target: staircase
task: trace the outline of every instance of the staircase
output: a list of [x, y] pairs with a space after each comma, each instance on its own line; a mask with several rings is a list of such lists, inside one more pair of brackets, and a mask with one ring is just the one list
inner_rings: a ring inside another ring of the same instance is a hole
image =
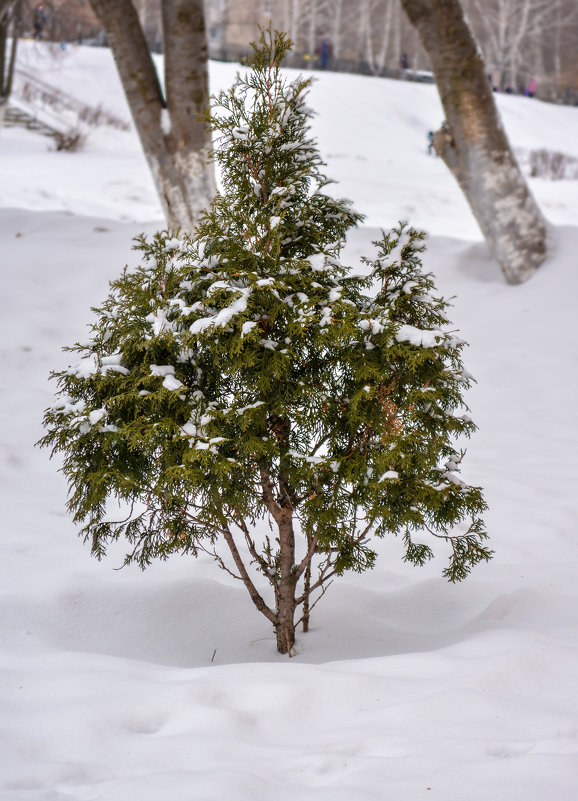
[[59, 134], [59, 130], [40, 120], [31, 113], [14, 105], [9, 105], [5, 112], [3, 122], [4, 127], [22, 127], [49, 137], [53, 137]]
[[17, 68], [14, 74], [14, 85], [10, 103], [5, 111], [3, 124], [7, 127], [22, 127], [49, 137], [69, 137], [77, 135], [79, 130], [87, 127], [107, 125], [124, 131], [130, 128], [128, 123], [100, 106], [89, 105], [47, 83], [34, 74]]

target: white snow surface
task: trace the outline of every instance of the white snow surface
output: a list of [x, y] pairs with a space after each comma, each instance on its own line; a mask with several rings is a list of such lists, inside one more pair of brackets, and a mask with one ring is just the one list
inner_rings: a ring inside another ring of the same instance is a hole
[[[368, 219], [351, 237], [343, 262], [353, 264], [380, 232], [405, 216], [430, 234], [425, 261], [442, 293], [456, 296], [450, 318], [470, 345], [465, 362], [478, 381], [467, 398], [479, 427], [463, 463], [464, 479], [484, 485], [489, 508], [485, 519], [497, 554], [456, 587], [441, 579], [444, 555], [422, 569], [402, 564], [400, 542], [383, 541], [374, 571], [338, 578], [314, 612], [310, 633], [299, 636], [295, 658], [277, 656], [269, 623], [255, 611], [242, 586], [207, 559], [174, 557], [145, 571], [119, 568], [123, 552], [115, 547], [103, 563], [92, 560], [65, 512], [66, 487], [55, 463], [33, 445], [42, 433], [41, 418], [55, 391], [47, 373], [70, 364], [60, 346], [85, 339], [90, 306], [100, 303], [125, 264], [134, 264], [131, 236], [161, 228], [160, 207], [135, 134], [102, 127], [91, 132], [83, 153], [57, 153], [36, 133], [12, 129], [0, 131], [0, 263], [2, 271], [0, 465], [2, 523], [0, 591], [0, 801], [414, 801], [421, 798], [449, 801], [573, 801], [578, 795], [578, 650], [577, 411], [578, 181], [530, 183], [552, 227], [551, 257], [528, 284], [509, 288], [490, 258], [465, 202], [440, 160], [426, 155], [427, 131], [441, 122], [440, 105], [433, 86], [326, 73], [319, 77], [309, 101], [319, 114], [312, 123], [338, 194], [350, 197]], [[129, 119], [109, 51], [74, 47], [53, 55], [45, 45], [26, 43], [21, 56], [28, 70], [41, 68], [44, 80]], [[578, 156], [578, 110], [507, 96], [497, 97], [505, 126], [516, 148], [545, 147]], [[212, 91], [230, 85], [236, 66], [212, 64]]]

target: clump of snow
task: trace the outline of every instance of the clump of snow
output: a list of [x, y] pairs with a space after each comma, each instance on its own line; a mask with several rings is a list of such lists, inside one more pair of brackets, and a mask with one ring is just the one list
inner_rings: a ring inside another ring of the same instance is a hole
[[166, 389], [171, 390], [175, 390], [183, 387], [182, 382], [173, 375], [168, 373], [163, 380], [162, 384]]
[[89, 415], [89, 421], [91, 425], [96, 425], [106, 414], [106, 409], [98, 409], [90, 412]]
[[191, 334], [199, 334], [204, 332], [209, 329], [228, 325], [232, 318], [246, 310], [249, 296], [251, 291], [250, 289], [242, 289], [237, 291], [240, 295], [232, 303], [215, 314], [195, 320], [190, 327]]
[[157, 365], [151, 364], [149, 369], [152, 376], [156, 376], [165, 377], [174, 374], [175, 367], [171, 365]]
[[245, 321], [242, 326], [241, 330], [243, 337], [247, 334], [257, 326], [257, 323], [253, 321]]
[[400, 327], [395, 336], [397, 342], [408, 342], [413, 345], [427, 348], [432, 347], [439, 343], [440, 339], [445, 339], [444, 334], [439, 330], [427, 330], [419, 329], [413, 326], [405, 324]]

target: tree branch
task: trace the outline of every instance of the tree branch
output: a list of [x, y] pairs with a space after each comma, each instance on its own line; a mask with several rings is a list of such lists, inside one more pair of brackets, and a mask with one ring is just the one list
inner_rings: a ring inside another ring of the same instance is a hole
[[330, 578], [336, 574], [336, 570], [333, 570], [335, 563], [329, 555], [323, 564], [319, 565], [319, 577], [309, 588], [307, 592], [304, 592], [296, 598], [296, 605], [302, 604], [306, 597], [310, 595], [316, 589], [323, 586]]
[[263, 498], [268, 509], [275, 521], [279, 524], [282, 519], [282, 509], [275, 500], [272, 481], [268, 473], [261, 465], [259, 468], [261, 479], [261, 485], [263, 494]]
[[[296, 627], [305, 620], [305, 616], [307, 613], [307, 619], [312, 611], [324, 595], [333, 582], [331, 580], [328, 584], [321, 587], [321, 591], [319, 595], [315, 600], [309, 607], [306, 613], [304, 613], [295, 624]], [[313, 587], [308, 594], [309, 595]]]
[[318, 541], [317, 537], [313, 536], [310, 540], [310, 543], [306, 554], [301, 561], [297, 567], [295, 574], [295, 578], [296, 582], [297, 582], [305, 570], [307, 566], [311, 561], [316, 551]]
[[246, 587], [253, 602], [256, 607], [268, 620], [274, 624], [277, 622], [277, 617], [273, 610], [270, 609], [256, 588], [249, 575], [230, 530], [226, 528], [223, 531], [223, 535], [242, 580]]
[[254, 540], [250, 536], [246, 523], [242, 519], [235, 518], [235, 522], [239, 527], [243, 533], [250, 553], [254, 560], [260, 567], [263, 573], [271, 580], [268, 571], [271, 566], [257, 551]]

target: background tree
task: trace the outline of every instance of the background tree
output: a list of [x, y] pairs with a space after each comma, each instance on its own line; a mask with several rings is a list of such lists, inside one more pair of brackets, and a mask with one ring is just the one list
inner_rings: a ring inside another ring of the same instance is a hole
[[[289, 58], [292, 65], [311, 68], [327, 66], [331, 69], [424, 80], [430, 67], [428, 57], [398, 0], [206, 0], [206, 7], [211, 21], [213, 57], [235, 59], [245, 52], [259, 25], [273, 21], [274, 26], [288, 32], [296, 46]], [[531, 78], [537, 79], [539, 96], [561, 102], [578, 102], [578, 81], [575, 68], [575, 54], [578, 43], [578, 8], [574, 0], [463, 0], [463, 7], [482, 52], [488, 71], [492, 73], [497, 87], [521, 92]], [[310, 57], [324, 40], [332, 53], [328, 64]], [[153, 0], [139, 0], [139, 5], [153, 6]]]
[[575, 27], [578, 20], [578, 9], [575, 4], [562, 0], [466, 0], [465, 4], [476, 38], [480, 42], [487, 70], [491, 73], [496, 87], [523, 92], [530, 78], [538, 79], [538, 84], [558, 79], [562, 71], [562, 51], [563, 31], [574, 28], [574, 48], [577, 44]]
[[0, 0], [0, 19], [4, 19], [5, 16], [10, 9], [14, 4], [16, 0]]
[[529, 278], [546, 257], [546, 223], [531, 194], [514, 156], [500, 121], [483, 61], [464, 16], [459, 0], [402, 0], [403, 7], [419, 34], [423, 45], [429, 56], [446, 117], [444, 127], [434, 135], [434, 146], [457, 180], [479, 224], [488, 245], [510, 283], [519, 283]]
[[20, 25], [19, 4], [18, 0], [0, 0], [0, 128], [2, 127], [4, 116], [12, 90], [14, 72], [18, 40], [20, 35]]
[[[284, 35], [264, 34], [249, 72], [215, 100], [213, 120], [224, 187], [192, 239], [176, 240], [164, 232], [138, 245], [145, 259], [139, 268], [114, 283], [109, 298], [99, 310], [89, 343], [73, 348], [83, 355], [80, 364], [58, 374], [59, 398], [44, 418], [48, 431], [42, 443], [62, 453], [71, 491], [69, 506], [96, 556], [103, 556], [107, 543], [124, 535], [131, 546], [125, 561], [145, 565], [174, 553], [207, 553], [245, 585], [256, 608], [274, 625], [279, 653], [292, 653], [297, 623], [307, 629], [311, 609], [335, 575], [372, 566], [375, 559], [370, 536], [402, 535], [406, 560], [421, 565], [434, 554], [431, 545], [438, 538], [450, 545], [450, 561], [444, 573], [451, 582], [464, 578], [475, 563], [491, 558], [479, 514], [485, 508], [480, 489], [466, 485], [459, 476], [461, 458], [452, 440], [475, 430], [471, 418], [459, 411], [469, 379], [459, 356], [464, 344], [448, 326], [445, 301], [434, 297], [432, 277], [421, 270], [422, 235], [402, 224], [378, 244], [378, 257], [366, 263], [368, 277], [352, 277], [338, 259], [346, 232], [359, 218], [346, 203], [327, 196], [321, 159], [309, 132], [308, 81], [286, 82], [278, 68], [289, 45]], [[119, 521], [106, 516], [110, 498], [127, 506]], [[415, 541], [418, 532], [425, 533], [431, 543]]]
[[168, 226], [174, 230], [192, 231], [198, 221], [200, 212], [209, 205], [215, 186], [213, 169], [206, 158], [211, 145], [208, 124], [200, 117], [208, 108], [208, 59], [203, 0], [165, 0], [162, 4], [162, 24], [164, 51], [164, 91], [161, 85], [135, 8], [131, 0], [91, 0], [91, 5], [102, 24], [115, 59], [132, 115], [163, 206]]

